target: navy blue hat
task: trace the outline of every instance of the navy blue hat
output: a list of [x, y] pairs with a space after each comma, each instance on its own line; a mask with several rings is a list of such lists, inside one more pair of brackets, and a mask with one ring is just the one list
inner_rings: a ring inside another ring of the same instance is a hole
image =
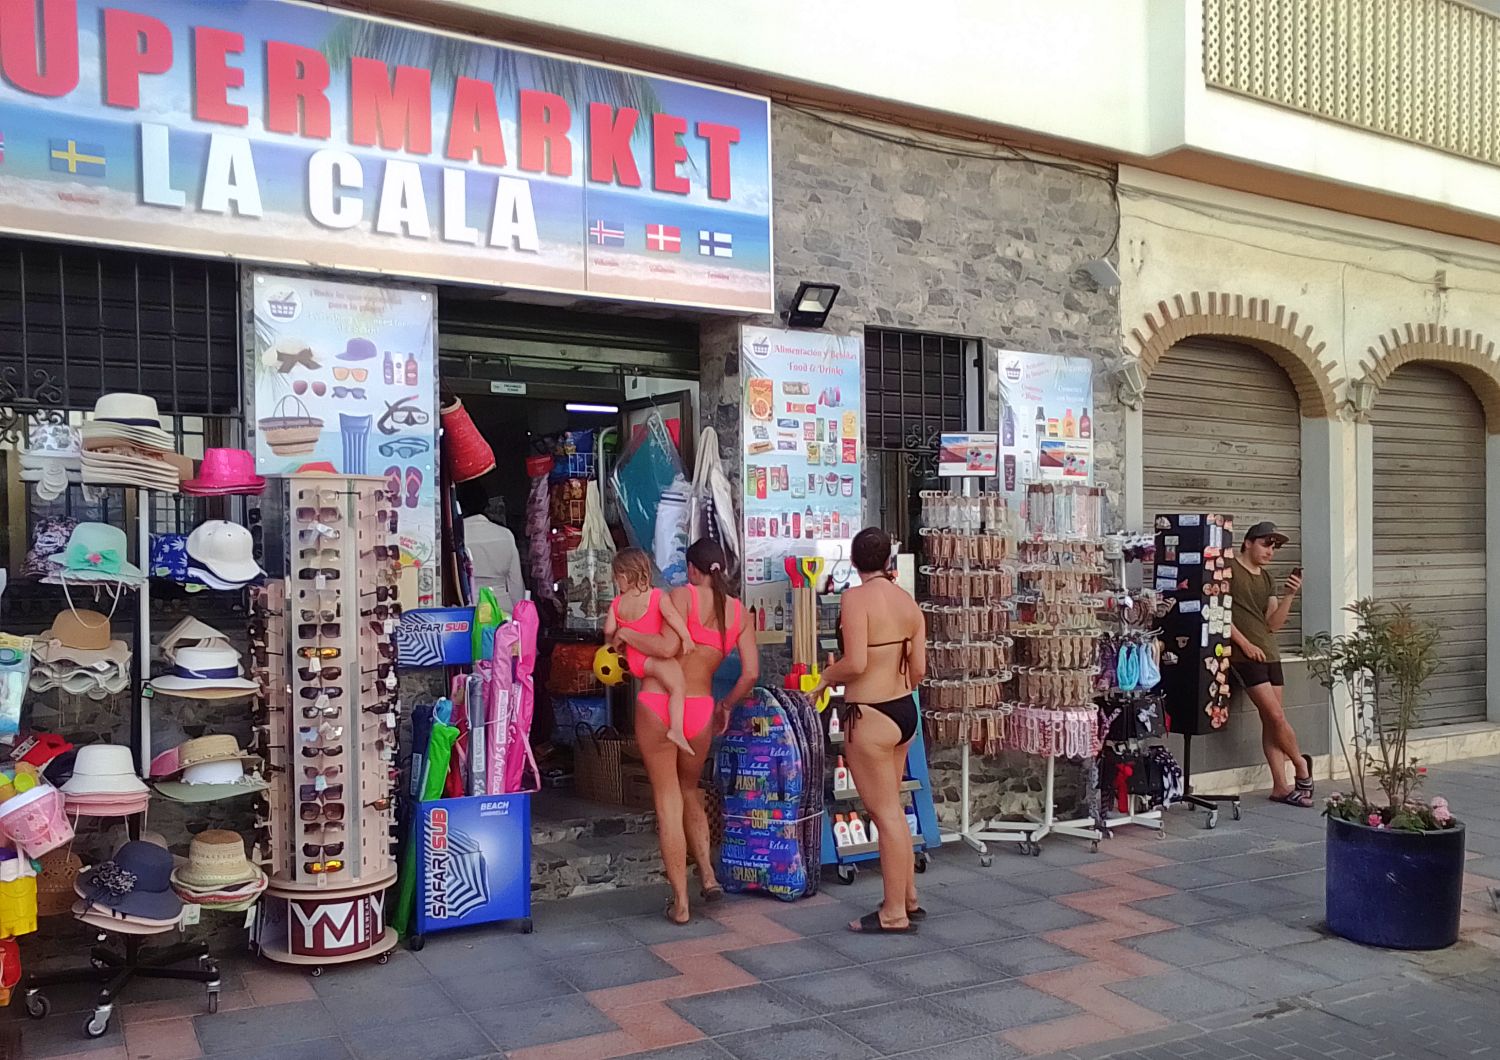
[[152, 843], [138, 840], [125, 843], [116, 852], [113, 858], [79, 874], [77, 891], [91, 902], [125, 915], [160, 921], [173, 920], [181, 914], [182, 900], [172, 891], [170, 878], [174, 868], [174, 861], [169, 851]]

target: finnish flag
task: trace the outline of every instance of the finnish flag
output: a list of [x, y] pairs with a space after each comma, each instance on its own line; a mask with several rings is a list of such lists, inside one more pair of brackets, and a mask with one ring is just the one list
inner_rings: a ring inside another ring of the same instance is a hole
[[706, 230], [699, 230], [699, 253], [703, 256], [729, 258], [733, 256], [733, 237], [729, 233]]

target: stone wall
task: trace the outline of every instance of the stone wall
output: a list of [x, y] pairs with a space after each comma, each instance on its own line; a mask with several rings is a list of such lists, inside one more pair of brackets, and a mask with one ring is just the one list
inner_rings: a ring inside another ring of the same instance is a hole
[[[1122, 359], [1116, 292], [1097, 287], [1082, 268], [1092, 259], [1114, 256], [1117, 215], [1112, 185], [1104, 171], [1053, 160], [1021, 160], [998, 148], [777, 106], [773, 108], [773, 158], [777, 305], [785, 306], [802, 280], [840, 283], [842, 289], [826, 328], [840, 334], [860, 334], [867, 325], [979, 339], [987, 347], [1091, 357], [1095, 363], [1095, 473], [1116, 506], [1122, 484], [1123, 412], [1116, 400], [1113, 374]], [[713, 320], [701, 328], [703, 419], [719, 432], [724, 468], [738, 484], [740, 467], [738, 330], [741, 323], [780, 325], [776, 317]], [[976, 759], [974, 816], [1021, 814], [1041, 807], [1039, 764], [1012, 754], [988, 763]], [[957, 752], [933, 750], [934, 792], [945, 821], [957, 818]], [[1057, 777], [1061, 801], [1070, 802], [1077, 787], [1073, 770], [1062, 769]]]

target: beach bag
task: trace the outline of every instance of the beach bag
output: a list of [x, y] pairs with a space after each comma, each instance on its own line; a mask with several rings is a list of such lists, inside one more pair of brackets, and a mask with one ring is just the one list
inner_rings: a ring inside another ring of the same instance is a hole
[[324, 425], [323, 420], [313, 416], [305, 403], [293, 395], [286, 395], [279, 400], [272, 411], [272, 415], [258, 420], [258, 427], [267, 444], [273, 453], [284, 456], [305, 455], [313, 452]]
[[705, 427], [700, 435], [688, 509], [687, 540], [691, 543], [706, 537], [718, 543], [724, 550], [727, 561], [726, 576], [733, 579], [738, 569], [741, 550], [731, 486], [723, 470], [719, 454], [719, 440], [714, 427]]
[[608, 607], [615, 594], [612, 570], [615, 547], [603, 515], [602, 495], [597, 481], [589, 480], [585, 495], [585, 512], [577, 546], [566, 554], [566, 584], [564, 593], [567, 605], [566, 623], [569, 628], [595, 630], [602, 629]]
[[580, 797], [612, 805], [623, 804], [621, 754], [634, 742], [609, 726], [591, 730], [586, 726], [579, 726], [575, 731], [574, 782], [576, 792]]

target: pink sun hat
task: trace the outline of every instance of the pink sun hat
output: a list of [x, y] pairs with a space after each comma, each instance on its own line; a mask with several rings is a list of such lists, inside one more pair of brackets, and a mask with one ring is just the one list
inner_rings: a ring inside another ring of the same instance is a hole
[[255, 472], [254, 456], [247, 450], [231, 448], [208, 448], [205, 452], [197, 477], [182, 482], [181, 489], [183, 493], [200, 495], [258, 494], [263, 491], [267, 480]]

